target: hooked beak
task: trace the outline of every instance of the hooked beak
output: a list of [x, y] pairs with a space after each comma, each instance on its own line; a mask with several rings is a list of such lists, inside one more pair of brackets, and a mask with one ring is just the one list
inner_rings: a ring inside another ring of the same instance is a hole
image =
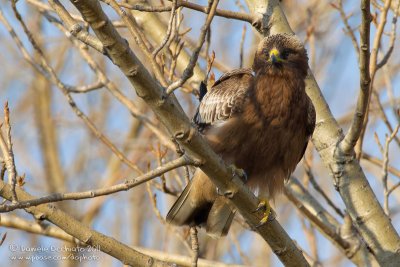
[[269, 54], [270, 60], [273, 64], [275, 64], [279, 62], [282, 62], [282, 59], [281, 59], [279, 51], [277, 49], [273, 48], [270, 52]]

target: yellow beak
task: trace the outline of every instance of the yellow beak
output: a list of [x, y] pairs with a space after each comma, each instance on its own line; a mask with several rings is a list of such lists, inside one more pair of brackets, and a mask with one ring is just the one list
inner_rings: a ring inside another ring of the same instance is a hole
[[270, 60], [273, 63], [281, 62], [283, 61], [281, 57], [280, 58], [280, 53], [277, 49], [273, 48], [270, 52], [269, 54]]

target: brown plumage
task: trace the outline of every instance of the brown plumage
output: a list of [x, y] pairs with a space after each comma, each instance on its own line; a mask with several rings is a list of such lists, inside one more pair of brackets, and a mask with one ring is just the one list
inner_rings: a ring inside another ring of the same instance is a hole
[[[201, 102], [194, 117], [194, 121], [215, 152], [221, 156], [227, 164], [232, 164], [246, 172], [248, 179], [246, 183], [251, 188], [261, 197], [270, 199], [283, 189], [284, 182], [294, 170], [304, 153], [309, 139], [313, 132], [315, 124], [315, 113], [313, 105], [305, 92], [305, 79], [308, 67], [308, 57], [303, 45], [294, 35], [278, 34], [263, 39], [256, 52], [252, 69], [238, 69], [225, 74], [214, 84], [210, 91], [200, 97]], [[218, 195], [215, 186], [201, 170], [197, 169], [193, 178], [170, 210], [167, 216], [167, 221], [177, 225], [206, 225], [207, 232], [214, 237], [225, 235], [228, 231], [235, 212], [222, 196]]]

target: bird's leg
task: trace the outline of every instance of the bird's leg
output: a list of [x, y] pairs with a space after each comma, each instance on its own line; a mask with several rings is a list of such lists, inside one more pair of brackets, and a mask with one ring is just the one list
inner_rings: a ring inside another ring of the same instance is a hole
[[[248, 179], [246, 172], [242, 169], [238, 168], [233, 164], [232, 164], [227, 167], [230, 172], [231, 170], [232, 175], [232, 179], [234, 176], [238, 176], [245, 184], [247, 181], [247, 177]], [[223, 195], [225, 194], [222, 194], [220, 189], [217, 186], [216, 191], [218, 195]]]
[[264, 199], [260, 201], [256, 210], [254, 211], [256, 212], [261, 210], [264, 212], [264, 216], [263, 217], [260, 221], [258, 225], [256, 225], [256, 229], [257, 228], [263, 225], [269, 220], [271, 212], [271, 207], [268, 201], [269, 200]]

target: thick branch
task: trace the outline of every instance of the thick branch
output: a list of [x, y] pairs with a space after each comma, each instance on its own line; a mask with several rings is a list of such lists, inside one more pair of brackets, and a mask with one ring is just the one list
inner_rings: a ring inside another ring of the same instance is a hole
[[[41, 223], [26, 220], [16, 216], [6, 216], [2, 215], [0, 222], [0, 226], [7, 227], [12, 229], [16, 229], [25, 231], [29, 233], [41, 235], [55, 238], [75, 244], [82, 246], [86, 245], [56, 226], [50, 225], [45, 225]], [[156, 259], [167, 262], [178, 264], [178, 266], [184, 266], [191, 267], [191, 257], [169, 253], [151, 249], [135, 246], [132, 248], [142, 253], [148, 255]], [[243, 265], [236, 265], [226, 264], [214, 261], [211, 261], [203, 259], [199, 259], [198, 263], [198, 267], [247, 267]]]
[[[81, 13], [92, 28], [99, 39], [104, 45], [113, 62], [117, 64], [135, 88], [138, 95], [144, 99], [155, 112], [159, 119], [176, 139], [188, 154], [200, 159], [205, 163], [201, 168], [212, 180], [221, 191], [228, 197], [247, 220], [251, 226], [255, 227], [263, 217], [263, 211], [254, 212], [259, 202], [255, 196], [246, 188], [238, 177], [232, 175], [218, 156], [212, 150], [207, 143], [190, 123], [173, 94], [165, 99], [165, 91], [154, 80], [150, 74], [129, 48], [127, 44], [113, 26], [102, 10], [98, 2], [94, 0], [71, 1]], [[275, 219], [274, 220], [256, 229], [262, 236], [266, 240], [283, 263], [288, 266], [309, 266], [301, 253], [287, 234]]]
[[[339, 149], [337, 145], [344, 137], [341, 129], [334, 118], [323, 96], [319, 87], [310, 71], [310, 74], [306, 80], [306, 90], [316, 108], [317, 118], [316, 128], [314, 132], [312, 140], [314, 145], [331, 174], [334, 178], [335, 185], [339, 192], [346, 206], [347, 210], [359, 232], [378, 261], [383, 266], [393, 266], [400, 261], [400, 240], [399, 236], [377, 200], [357, 160], [353, 156], [348, 156]], [[253, 1], [247, 0], [251, 10], [255, 12], [263, 15], [263, 23], [264, 35], [271, 33], [273, 34], [282, 32], [293, 33], [283, 13], [278, 0], [255, 0]]]
[[321, 206], [320, 202], [313, 197], [301, 184], [295, 177], [291, 177], [289, 181], [285, 186], [284, 192], [288, 199], [300, 210], [302, 214], [310, 220], [319, 230], [323, 234], [357, 266], [377, 266], [377, 262], [369, 252], [364, 242], [356, 235], [345, 236], [339, 230], [341, 227], [340, 223], [329, 213]]
[[[143, 254], [112, 238], [104, 235], [91, 229], [77, 220], [51, 205], [40, 205], [36, 207], [27, 208], [26, 211], [34, 215], [38, 220], [47, 220], [56, 225], [66, 232], [87, 245], [99, 247], [100, 250], [119, 260], [125, 264], [133, 266], [172, 266], [172, 265]], [[12, 199], [11, 192], [11, 187], [0, 180], [0, 195], [4, 198], [10, 200]], [[19, 200], [23, 201], [27, 201], [31, 199], [35, 199], [36, 198], [17, 187], [16, 192]]]

